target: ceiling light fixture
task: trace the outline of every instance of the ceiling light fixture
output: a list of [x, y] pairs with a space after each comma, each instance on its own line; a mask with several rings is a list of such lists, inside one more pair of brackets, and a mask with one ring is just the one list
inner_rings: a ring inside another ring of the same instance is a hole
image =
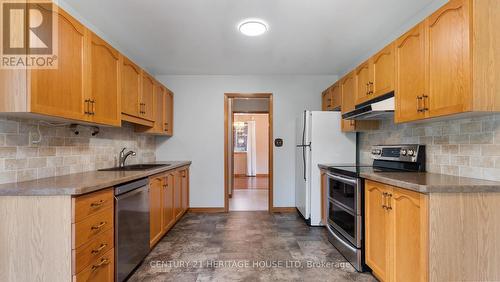
[[260, 19], [254, 18], [250, 18], [242, 21], [238, 26], [238, 30], [244, 35], [253, 37], [255, 36], [259, 36], [267, 32], [269, 28], [266, 22]]

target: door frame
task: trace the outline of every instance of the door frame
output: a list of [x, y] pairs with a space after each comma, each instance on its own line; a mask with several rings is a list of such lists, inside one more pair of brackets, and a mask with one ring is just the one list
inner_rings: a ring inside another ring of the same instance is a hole
[[228, 103], [230, 98], [268, 98], [268, 108], [269, 106], [268, 117], [269, 126], [268, 137], [269, 154], [268, 157], [268, 171], [269, 175], [268, 180], [268, 212], [272, 213], [274, 208], [273, 203], [273, 162], [274, 164], [273, 155], [274, 150], [273, 141], [273, 93], [251, 93], [247, 94], [239, 93], [225, 93], [224, 96], [224, 211], [229, 213], [229, 177], [232, 177], [233, 171], [229, 172], [228, 156], [229, 158], [228, 151], [230, 145], [228, 143], [228, 126], [230, 121], [233, 121], [232, 113], [228, 113]]

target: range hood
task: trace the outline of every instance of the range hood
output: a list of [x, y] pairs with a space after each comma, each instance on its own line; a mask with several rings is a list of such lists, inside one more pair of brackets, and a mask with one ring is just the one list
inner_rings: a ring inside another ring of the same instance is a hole
[[393, 118], [394, 114], [395, 104], [394, 92], [391, 92], [358, 105], [357, 105], [355, 110], [343, 114], [341, 118], [348, 120], [380, 120], [389, 119]]

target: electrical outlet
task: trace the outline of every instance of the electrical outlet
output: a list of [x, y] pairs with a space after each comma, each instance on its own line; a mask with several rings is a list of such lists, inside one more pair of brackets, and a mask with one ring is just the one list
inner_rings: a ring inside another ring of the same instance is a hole
[[41, 138], [40, 134], [36, 131], [32, 132], [30, 130], [29, 136], [30, 144], [36, 144], [40, 143], [41, 139]]

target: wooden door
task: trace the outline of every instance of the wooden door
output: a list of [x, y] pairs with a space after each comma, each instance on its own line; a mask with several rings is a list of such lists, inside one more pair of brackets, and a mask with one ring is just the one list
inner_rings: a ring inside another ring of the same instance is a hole
[[143, 118], [151, 121], [155, 121], [154, 90], [155, 83], [153, 78], [150, 75], [143, 71], [142, 76], [142, 96], [141, 102], [142, 116]]
[[391, 251], [392, 249], [391, 260], [392, 268], [391, 275], [392, 281], [401, 281], [416, 282], [428, 280], [428, 260], [427, 256], [428, 244], [427, 232], [428, 226], [428, 217], [427, 196], [422, 194], [394, 187], [389, 195], [389, 212], [391, 221], [391, 225], [390, 229], [392, 233], [390, 237]]
[[470, 41], [469, 0], [451, 0], [426, 20], [427, 35], [428, 41], [427, 47], [428, 57], [428, 86], [427, 95], [424, 100], [428, 113], [429, 117], [434, 117], [458, 113], [470, 110], [471, 106], [470, 57]]
[[172, 136], [173, 134], [173, 124], [174, 100], [173, 93], [167, 89], [166, 92], [165, 99], [165, 103], [166, 107], [164, 121], [165, 119], [165, 125], [164, 123], [165, 130], [167, 135]]
[[161, 199], [162, 199], [162, 210], [163, 214], [162, 221], [162, 227], [163, 233], [167, 232], [175, 222], [174, 207], [174, 178], [173, 174], [169, 173], [164, 179], [164, 187]]
[[388, 243], [389, 229], [389, 223], [388, 212], [383, 207], [386, 203], [386, 197], [387, 189], [385, 185], [367, 180], [365, 183], [365, 257], [367, 265], [371, 268], [374, 274], [382, 281], [388, 281], [389, 277], [389, 249], [390, 245]]
[[154, 93], [155, 97], [155, 117], [154, 130], [153, 128], [154, 133], [163, 134], [165, 134], [165, 119], [164, 121], [165, 115], [166, 106], [165, 103], [165, 91], [163, 87], [159, 83], [155, 83], [154, 89], [155, 89]]
[[85, 70], [87, 66], [87, 56], [86, 46], [88, 34], [88, 30], [80, 23], [59, 7], [57, 13], [41, 9], [46, 13], [53, 13], [58, 19], [58, 37], [57, 41], [58, 47], [57, 61], [58, 65], [56, 69], [33, 69], [29, 71], [30, 80], [31, 111], [37, 113], [66, 118], [85, 121], [90, 120], [90, 115], [85, 113], [86, 85], [85, 80], [88, 79]]
[[97, 123], [117, 126], [121, 126], [121, 66], [122, 64], [119, 52], [110, 45], [96, 35], [91, 32], [89, 49], [90, 53], [90, 85], [90, 89], [92, 120]]
[[[355, 109], [355, 104], [356, 82], [354, 73], [349, 73], [342, 81], [341, 89], [342, 93], [342, 105], [341, 107], [342, 113], [346, 113]], [[347, 120], [342, 120], [341, 128], [343, 132], [351, 132], [356, 130], [355, 121]]]
[[322, 111], [328, 111], [330, 107], [329, 100], [329, 88], [322, 93]]
[[386, 47], [373, 56], [371, 60], [370, 73], [369, 87], [370, 99], [389, 93], [395, 90], [395, 51], [393, 42]]
[[122, 113], [135, 117], [141, 117], [139, 112], [139, 108], [141, 88], [141, 69], [126, 57], [123, 57], [122, 76], [122, 87], [121, 91], [122, 97], [121, 101], [122, 107]]
[[336, 82], [331, 88], [331, 109], [334, 110], [338, 110], [341, 108], [342, 100], [342, 92], [340, 83]]
[[182, 208], [183, 212], [186, 212], [188, 210], [189, 206], [189, 170], [190, 169], [186, 168], [181, 171], [181, 175], [182, 179], [181, 178], [182, 184]]
[[369, 95], [370, 95], [369, 91], [370, 73], [370, 62], [366, 62], [361, 65], [355, 70], [355, 90], [354, 92], [356, 97], [353, 101], [353, 105], [362, 103], [370, 99]]
[[182, 215], [183, 210], [182, 209], [182, 184], [181, 175], [179, 171], [175, 171], [173, 174], [174, 178], [174, 211], [175, 219], [178, 220]]
[[396, 57], [396, 108], [395, 110], [396, 114], [395, 118], [396, 122], [405, 122], [419, 120], [425, 118], [425, 112], [423, 102], [426, 90], [425, 77], [425, 34], [424, 23], [421, 23], [399, 38], [396, 42], [396, 49], [395, 53]]
[[151, 247], [158, 242], [162, 235], [162, 210], [163, 206], [162, 201], [162, 191], [164, 188], [164, 177], [156, 177], [151, 179], [150, 180], [149, 188], [150, 208], [150, 245]]

